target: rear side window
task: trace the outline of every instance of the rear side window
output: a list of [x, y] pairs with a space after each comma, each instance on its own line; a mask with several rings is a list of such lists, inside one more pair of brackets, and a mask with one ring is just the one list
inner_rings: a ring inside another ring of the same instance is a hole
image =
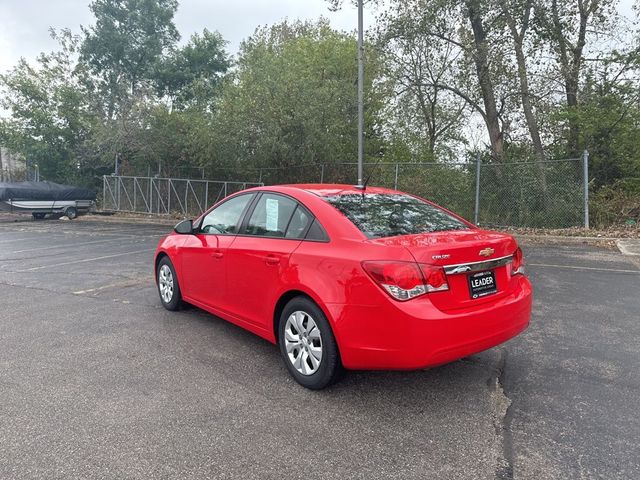
[[276, 237], [285, 237], [289, 223], [297, 207], [297, 203], [290, 198], [280, 195], [266, 193], [262, 195], [256, 205], [246, 226], [244, 233], [248, 235]]
[[301, 239], [306, 231], [311, 219], [310, 215], [302, 208], [299, 205], [295, 210], [290, 220], [286, 233], [286, 238], [297, 239]]
[[342, 213], [369, 238], [380, 238], [440, 231], [468, 229], [468, 226], [438, 207], [411, 196], [400, 194], [381, 194], [357, 193], [331, 196], [323, 198]]
[[307, 240], [325, 242], [329, 241], [329, 237], [324, 229], [320, 224], [315, 218], [305, 238]]

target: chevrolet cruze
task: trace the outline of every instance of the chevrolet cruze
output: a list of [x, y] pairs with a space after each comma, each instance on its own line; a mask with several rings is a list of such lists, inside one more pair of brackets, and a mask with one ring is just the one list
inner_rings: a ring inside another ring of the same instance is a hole
[[194, 221], [183, 221], [159, 243], [155, 258], [155, 275], [161, 302], [168, 310], [177, 310], [185, 301], [250, 331], [279, 346], [284, 363], [295, 380], [307, 388], [320, 389], [334, 382], [343, 369], [416, 369], [443, 364], [493, 347], [526, 330], [530, 319], [533, 289], [524, 273], [523, 253], [510, 235], [483, 230], [431, 202], [403, 192], [381, 188], [323, 184], [262, 187], [239, 192], [218, 203]]

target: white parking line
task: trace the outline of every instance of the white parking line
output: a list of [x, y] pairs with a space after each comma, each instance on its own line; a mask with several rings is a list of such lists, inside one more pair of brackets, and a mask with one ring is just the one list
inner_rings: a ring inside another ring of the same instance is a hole
[[22, 270], [17, 270], [16, 273], [21, 273], [56, 267], [90, 262], [113, 258], [129, 255], [137, 254], [142, 253], [151, 253], [154, 251], [149, 249], [143, 249], [145, 250], [140, 250], [115, 254], [92, 258], [60, 263], [40, 266]]
[[45, 250], [49, 250], [59, 248], [72, 248], [81, 247], [87, 245], [118, 241], [124, 240], [124, 238], [111, 238], [89, 242], [79, 243], [68, 243], [59, 245], [44, 247], [34, 248], [16, 251], [9, 252], [7, 253], [16, 254], [37, 251]]
[[117, 287], [120, 285], [118, 284], [109, 284], [111, 285], [106, 285], [99, 287], [94, 288], [85, 290], [81, 290], [72, 292], [73, 294], [78, 295], [84, 295], [84, 294], [97, 292], [102, 290]]
[[627, 273], [636, 274], [640, 275], [640, 270], [629, 270], [623, 269], [603, 268], [595, 267], [573, 266], [566, 265], [548, 264], [530, 263], [526, 263], [526, 266], [539, 267], [549, 267], [558, 268], [579, 270], [598, 271], [604, 272], [623, 273]]
[[[34, 240], [35, 237], [31, 236], [32, 237], [20, 238], [14, 239], [0, 240], [0, 244], [15, 242], [25, 241], [30, 240]], [[59, 237], [62, 237], [62, 235], [59, 235]]]
[[73, 294], [78, 295], [84, 295], [90, 293], [94, 293], [99, 292], [106, 289], [119, 288], [124, 288], [149, 283], [150, 279], [149, 276], [144, 276], [117, 283], [105, 285], [102, 286], [84, 290], [80, 290], [72, 292]]

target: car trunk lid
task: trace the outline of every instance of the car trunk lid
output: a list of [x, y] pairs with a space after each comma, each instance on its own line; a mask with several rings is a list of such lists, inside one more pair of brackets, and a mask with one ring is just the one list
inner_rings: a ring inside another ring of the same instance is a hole
[[[445, 269], [449, 290], [441, 292], [434, 292], [427, 295], [430, 301], [441, 310], [450, 310], [470, 307], [496, 301], [508, 294], [511, 277], [510, 265], [512, 256], [518, 246], [513, 238], [505, 234], [477, 229], [434, 232], [370, 240], [370, 242], [390, 246], [403, 246], [409, 251], [418, 263], [439, 266]], [[491, 282], [495, 282], [496, 293], [491, 287]], [[473, 290], [470, 283], [475, 280]], [[492, 272], [492, 275], [484, 272]]]

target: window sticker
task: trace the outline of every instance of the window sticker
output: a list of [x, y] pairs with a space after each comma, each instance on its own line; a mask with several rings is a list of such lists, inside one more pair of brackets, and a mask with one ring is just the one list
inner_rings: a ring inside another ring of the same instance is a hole
[[279, 203], [277, 199], [266, 198], [266, 230], [272, 232], [276, 232], [278, 229], [278, 215]]

